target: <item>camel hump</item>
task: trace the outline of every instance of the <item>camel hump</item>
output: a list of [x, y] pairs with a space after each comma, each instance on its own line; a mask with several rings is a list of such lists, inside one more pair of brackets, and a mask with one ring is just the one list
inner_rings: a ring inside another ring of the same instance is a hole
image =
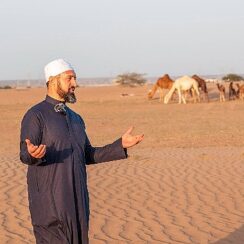
[[165, 74], [158, 79], [170, 79], [169, 75], [167, 73]]
[[181, 77], [176, 80], [191, 80], [192, 78], [187, 75], [185, 75]]

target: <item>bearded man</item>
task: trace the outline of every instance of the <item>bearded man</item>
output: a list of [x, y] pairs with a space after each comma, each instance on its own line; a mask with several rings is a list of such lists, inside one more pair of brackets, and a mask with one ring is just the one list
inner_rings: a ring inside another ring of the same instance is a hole
[[45, 73], [47, 85], [47, 94], [45, 100], [30, 108], [24, 116], [21, 125], [20, 152], [20, 158], [22, 162], [28, 165], [27, 181], [28, 189], [29, 206], [34, 233], [37, 243], [64, 244], [73, 244], [88, 243], [89, 209], [89, 202], [87, 184], [86, 164], [90, 164], [122, 159], [127, 158], [127, 148], [135, 145], [143, 140], [143, 135], [132, 136], [132, 127], [120, 138], [111, 144], [101, 147], [93, 147], [90, 142], [86, 133], [84, 122], [80, 115], [71, 110], [65, 103], [76, 103], [76, 97], [74, 92], [77, 85], [75, 72], [72, 66], [66, 61], [62, 59], [58, 59], [51, 62], [45, 66]]

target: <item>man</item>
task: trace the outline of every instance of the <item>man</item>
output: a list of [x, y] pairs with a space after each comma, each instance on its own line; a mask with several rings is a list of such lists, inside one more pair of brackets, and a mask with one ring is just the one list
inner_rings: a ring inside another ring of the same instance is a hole
[[135, 145], [143, 140], [143, 135], [131, 136], [132, 128], [129, 129], [122, 137], [111, 144], [101, 147], [92, 147], [86, 134], [84, 121], [79, 115], [66, 106], [66, 103], [75, 103], [76, 99], [74, 91], [77, 85], [76, 80], [76, 75], [71, 65], [63, 59], [58, 59], [51, 62], [45, 66], [45, 73], [47, 85], [47, 95], [45, 100], [28, 110], [22, 121], [21, 128], [20, 158], [23, 163], [28, 164], [28, 171], [27, 176], [29, 205], [35, 238], [37, 243], [44, 243], [73, 244], [88, 243], [89, 203], [87, 185], [86, 164], [99, 163], [114, 160], [123, 159], [127, 157], [126, 149]]

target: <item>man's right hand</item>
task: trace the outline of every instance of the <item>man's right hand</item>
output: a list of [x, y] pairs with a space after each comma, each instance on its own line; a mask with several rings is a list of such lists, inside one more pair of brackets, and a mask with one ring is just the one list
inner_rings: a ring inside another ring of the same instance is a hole
[[26, 139], [25, 141], [27, 145], [27, 149], [30, 155], [35, 158], [41, 158], [45, 155], [46, 151], [46, 145], [40, 144], [42, 145], [36, 146], [35, 145], [31, 143], [29, 139]]

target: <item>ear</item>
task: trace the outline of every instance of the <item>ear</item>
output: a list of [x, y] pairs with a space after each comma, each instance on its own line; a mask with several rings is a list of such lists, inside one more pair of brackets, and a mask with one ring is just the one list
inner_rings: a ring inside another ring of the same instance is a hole
[[58, 82], [59, 78], [58, 76], [54, 77], [50, 77], [49, 82], [52, 87], [56, 86], [57, 82]]

